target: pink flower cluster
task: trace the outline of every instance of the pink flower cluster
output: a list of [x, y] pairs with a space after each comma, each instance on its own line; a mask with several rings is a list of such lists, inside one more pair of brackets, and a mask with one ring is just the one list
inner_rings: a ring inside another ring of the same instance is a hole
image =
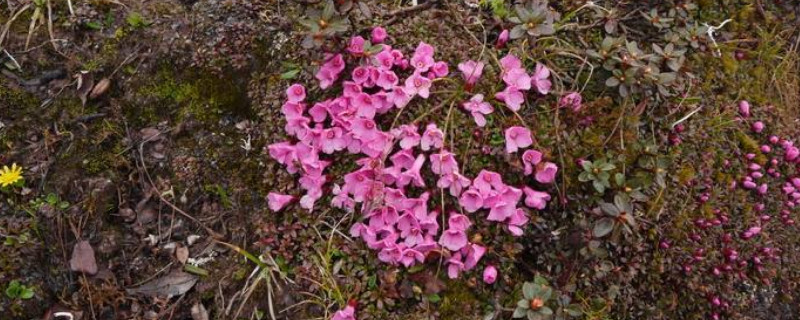
[[[550, 199], [550, 194], [525, 186], [521, 189], [505, 184], [499, 173], [483, 170], [473, 180], [462, 173], [455, 155], [445, 147], [445, 133], [434, 123], [427, 124], [422, 133], [416, 123], [403, 124], [389, 130], [381, 129], [375, 118], [394, 109], [402, 109], [415, 97], [428, 98], [434, 79], [449, 76], [447, 63], [434, 60], [434, 48], [422, 41], [409, 60], [401, 52], [384, 43], [378, 54], [362, 37], [354, 37], [346, 50], [355, 62], [348, 79], [343, 80], [341, 96], [315, 103], [308, 102], [305, 87], [296, 83], [286, 90], [287, 99], [282, 108], [286, 121], [285, 130], [295, 141], [278, 142], [267, 146], [269, 155], [287, 168], [287, 172], [299, 175], [299, 185], [306, 193], [298, 199], [300, 207], [312, 211], [327, 187], [332, 195], [331, 205], [351, 212], [361, 212], [362, 220], [352, 225], [349, 231], [351, 236], [362, 239], [368, 247], [378, 252], [378, 259], [386, 263], [408, 267], [425, 262], [427, 256], [434, 251], [447, 257], [448, 277], [455, 278], [462, 272], [474, 269], [488, 249], [469, 240], [468, 233], [474, 222], [459, 210], [448, 210], [445, 225], [440, 225], [439, 215], [446, 212], [428, 209], [430, 195], [439, 193], [427, 185], [425, 177], [435, 176], [436, 188], [456, 198], [465, 211], [471, 214], [486, 209], [485, 219], [505, 226], [513, 236], [520, 236], [528, 219], [528, 213], [518, 205], [524, 196], [527, 207], [542, 210]], [[539, 151], [527, 150], [523, 156], [526, 176], [534, 174], [536, 181], [545, 184], [552, 183], [558, 170], [555, 164], [543, 161]], [[334, 183], [326, 187], [327, 182], [334, 182], [324, 174], [331, 162], [327, 155], [342, 152], [364, 156], [355, 162], [358, 168], [344, 175], [342, 184]], [[327, 57], [316, 76], [322, 89], [331, 87], [345, 68], [344, 56], [338, 54]], [[513, 152], [529, 147], [534, 143], [530, 132], [527, 128], [513, 127], [506, 130], [507, 150]], [[547, 81], [547, 69], [537, 68], [537, 80], [529, 78], [519, 65], [507, 79], [527, 90], [533, 87], [550, 89], [535, 81]], [[492, 112], [492, 107], [478, 94], [463, 105], [481, 126], [486, 124], [483, 116]], [[483, 63], [469, 61], [458, 65], [467, 84], [474, 84], [481, 75]], [[294, 201], [295, 197], [272, 192], [267, 196], [270, 210], [277, 211]], [[484, 271], [484, 278], [489, 284], [497, 278], [497, 270], [492, 266]], [[388, 37], [381, 30], [373, 31], [373, 41], [377, 43]], [[345, 309], [337, 313], [340, 319], [349, 319], [352, 313]], [[402, 81], [396, 72], [410, 72], [409, 76]]]
[[503, 57], [500, 61], [502, 72], [502, 79], [507, 86], [504, 90], [495, 94], [495, 98], [505, 103], [508, 108], [515, 112], [519, 110], [525, 101], [523, 91], [527, 91], [533, 88], [541, 94], [545, 95], [549, 93], [552, 85], [551, 81], [549, 80], [550, 70], [544, 65], [537, 63], [533, 75], [528, 75], [521, 62], [517, 57], [510, 53]]
[[[697, 245], [683, 263], [682, 271], [688, 274], [697, 268], [708, 268], [708, 272], [716, 278], [745, 279], [749, 277], [766, 274], [765, 269], [780, 260], [781, 249], [758, 244], [772, 242], [771, 236], [782, 228], [794, 225], [793, 213], [800, 205], [800, 151], [791, 140], [772, 135], [767, 137], [765, 133], [766, 127], [762, 121], [749, 121], [756, 113], [748, 101], [739, 101], [738, 106], [739, 120], [748, 125], [755, 136], [761, 136], [764, 141], [757, 151], [745, 154], [739, 154], [739, 159], [723, 160], [723, 170], [735, 169], [739, 177], [728, 186], [730, 190], [744, 190], [751, 195], [743, 199], [735, 193], [736, 205], [730, 210], [738, 210], [740, 203], [751, 202], [753, 216], [743, 218], [740, 214], [732, 215], [720, 208], [713, 209], [713, 217], [696, 218], [693, 222], [695, 229], [688, 237]], [[709, 293], [713, 319], [730, 307], [729, 303], [717, 293]], [[703, 239], [710, 235], [716, 235], [718, 239], [710, 240], [714, 243], [719, 243], [718, 252], [710, 253], [703, 246]], [[709, 181], [706, 186], [707, 191], [698, 196], [698, 203], [707, 203], [714, 194]], [[744, 223], [738, 233], [730, 232], [733, 217], [741, 217]], [[670, 246], [669, 242], [662, 241], [660, 247], [667, 250]], [[781, 224], [774, 223], [777, 215]], [[741, 166], [734, 166], [735, 162]]]

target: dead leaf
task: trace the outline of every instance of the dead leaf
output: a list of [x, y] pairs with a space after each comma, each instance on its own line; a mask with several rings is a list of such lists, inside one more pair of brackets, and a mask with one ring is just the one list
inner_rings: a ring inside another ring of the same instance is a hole
[[82, 240], [75, 244], [70, 262], [70, 267], [72, 271], [85, 273], [89, 275], [93, 275], [97, 273], [98, 269], [93, 248], [91, 246], [88, 241]]
[[136, 212], [132, 209], [125, 207], [127, 208], [120, 208], [118, 215], [119, 216], [126, 222], [133, 222], [137, 217], [137, 216]]
[[205, 308], [202, 303], [195, 303], [191, 308], [191, 315], [193, 320], [207, 320], [209, 319], [207, 310]]
[[153, 141], [157, 139], [161, 133], [158, 129], [152, 127], [148, 127], [140, 130], [140, 132], [142, 135], [142, 139], [146, 141]]
[[111, 82], [109, 78], [103, 78], [97, 83], [91, 91], [89, 95], [90, 100], [91, 99], [95, 99], [102, 95], [103, 94], [110, 88]]
[[181, 264], [185, 264], [188, 259], [189, 255], [189, 251], [188, 248], [179, 245], [176, 249], [176, 250], [175, 254], [177, 259]]
[[76, 75], [77, 81], [77, 91], [83, 105], [85, 105], [88, 99], [90, 93], [95, 85], [94, 79], [92, 74], [88, 72], [83, 71]]
[[136, 288], [125, 289], [128, 294], [139, 294], [154, 297], [164, 297], [169, 298], [184, 294], [194, 286], [198, 279], [199, 278], [195, 276], [177, 269], [162, 277], [151, 281], [150, 281]]
[[409, 278], [416, 283], [421, 285], [424, 287], [424, 291], [426, 295], [437, 294], [446, 288], [445, 283], [436, 276], [433, 272], [429, 270], [424, 271], [420, 272], [410, 275]]

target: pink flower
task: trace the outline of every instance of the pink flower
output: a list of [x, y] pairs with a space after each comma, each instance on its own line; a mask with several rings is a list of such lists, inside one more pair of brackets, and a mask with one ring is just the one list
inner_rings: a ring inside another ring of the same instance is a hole
[[503, 29], [499, 35], [496, 44], [496, 48], [503, 48], [509, 39], [509, 30], [507, 29]]
[[750, 105], [748, 101], [744, 100], [743, 100], [738, 103], [739, 110], [739, 114], [743, 117], [745, 118], [750, 117]]
[[470, 270], [475, 267], [486, 251], [485, 247], [475, 244], [471, 243], [461, 249], [461, 253], [465, 256], [464, 266], [464, 270]]
[[369, 79], [370, 75], [370, 71], [368, 67], [360, 66], [355, 68], [352, 72], [352, 79], [355, 83], [359, 85], [363, 85]]
[[402, 149], [407, 150], [411, 149], [419, 144], [421, 140], [421, 136], [417, 131], [417, 127], [414, 125], [402, 125], [392, 131], [395, 138], [400, 139], [399, 144]]
[[536, 150], [531, 149], [524, 152], [522, 156], [522, 161], [524, 165], [524, 174], [529, 175], [533, 173], [534, 167], [541, 162], [542, 158], [542, 153]]
[[756, 226], [757, 227], [751, 227], [740, 235], [743, 240], [747, 240], [751, 238], [752, 238], [757, 235], [761, 232], [761, 228]]
[[376, 137], [368, 141], [362, 141], [361, 152], [373, 158], [381, 157], [389, 152], [391, 148], [393, 139], [391, 135], [382, 131], [378, 131]]
[[343, 129], [336, 127], [332, 127], [334, 128], [325, 129], [322, 134], [321, 141], [321, 151], [327, 154], [332, 154], [333, 152], [342, 150], [347, 146], [347, 142], [343, 135]]
[[287, 97], [289, 101], [289, 102], [298, 103], [302, 102], [305, 99], [306, 95], [306, 91], [304, 87], [300, 84], [292, 84], [286, 91]]
[[284, 128], [287, 134], [293, 135], [299, 139], [303, 139], [306, 135], [307, 131], [310, 129], [309, 125], [311, 121], [308, 117], [296, 117], [287, 119], [287, 122]]
[[453, 212], [452, 211], [448, 219], [448, 225], [450, 229], [465, 231], [469, 228], [472, 224], [467, 216]]
[[345, 210], [348, 212], [353, 212], [355, 208], [355, 201], [348, 196], [346, 192], [342, 192], [341, 188], [338, 184], [334, 184], [332, 192], [334, 196], [331, 201], [331, 206]]
[[485, 268], [483, 274], [483, 281], [488, 284], [492, 284], [496, 281], [497, 275], [497, 271], [495, 267], [490, 265]]
[[511, 87], [515, 87], [519, 90], [528, 91], [531, 87], [531, 77], [526, 73], [525, 69], [521, 68], [514, 68], [506, 71], [503, 75], [502, 79], [507, 85]]
[[752, 124], [752, 131], [756, 133], [761, 133], [764, 129], [765, 126], [763, 122], [759, 121], [756, 121], [756, 122]]
[[329, 111], [329, 107], [327, 103], [315, 103], [313, 107], [309, 110], [309, 114], [315, 122], [319, 123], [323, 122], [327, 118]]
[[785, 158], [788, 161], [793, 161], [799, 158], [800, 156], [800, 151], [797, 147], [791, 146], [790, 147], [786, 149]]
[[402, 258], [403, 248], [396, 244], [391, 242], [387, 243], [384, 238], [384, 240], [377, 240], [371, 241], [372, 245], [371, 249], [380, 249], [380, 252], [378, 254], [378, 259], [383, 262], [393, 265], [396, 265]]
[[550, 70], [545, 66], [541, 64], [537, 63], [535, 67], [535, 71], [532, 77], [531, 85], [536, 88], [538, 92], [545, 95], [549, 93], [552, 84], [550, 80], [548, 79], [550, 75]]
[[272, 144], [267, 147], [270, 156], [274, 159], [279, 163], [284, 165], [288, 165], [292, 163], [296, 157], [295, 151], [295, 147], [290, 143], [285, 141]]
[[402, 108], [406, 106], [414, 96], [408, 94], [404, 88], [399, 86], [395, 86], [388, 94], [388, 100], [392, 102], [397, 108]]
[[375, 85], [377, 85], [385, 90], [390, 90], [396, 86], [399, 82], [399, 79], [396, 74], [392, 71], [385, 70], [381, 70], [378, 78]]
[[421, 76], [419, 73], [415, 73], [407, 78], [405, 81], [405, 85], [404, 89], [405, 93], [412, 96], [417, 95], [425, 99], [429, 98], [430, 93], [430, 89], [432, 84], [431, 80], [426, 77]]
[[305, 104], [297, 102], [285, 102], [282, 107], [281, 110], [284, 115], [286, 119], [290, 119], [294, 118], [303, 117], [304, 107], [305, 109]]
[[424, 187], [425, 185], [423, 178], [421, 177], [420, 170], [425, 161], [425, 156], [421, 154], [417, 156], [417, 157], [414, 163], [411, 168], [400, 174], [397, 180], [397, 186], [401, 187], [405, 186], [413, 182], [414, 186], [419, 187]]
[[306, 209], [310, 212], [313, 212], [314, 205], [317, 199], [319, 199], [319, 196], [308, 194], [307, 194], [302, 197], [301, 198], [299, 202], [301, 208]]
[[371, 36], [372, 42], [377, 44], [378, 43], [383, 43], [384, 41], [388, 36], [388, 35], [385, 29], [379, 26], [372, 29]]
[[512, 233], [513, 236], [520, 236], [524, 234], [522, 227], [528, 222], [528, 218], [524, 210], [520, 209], [516, 209], [514, 213], [506, 220], [508, 230]]
[[417, 262], [421, 263], [424, 262], [425, 256], [420, 252], [414, 249], [406, 248], [408, 249], [403, 250], [402, 255], [400, 259], [400, 263], [404, 265], [405, 267], [409, 267], [413, 265]]
[[526, 148], [532, 145], [533, 141], [532, 139], [531, 132], [527, 128], [516, 126], [505, 129], [506, 149], [507, 153], [513, 153], [520, 149]]
[[582, 98], [579, 92], [571, 92], [564, 96], [563, 96], [559, 102], [559, 107], [563, 108], [568, 107], [572, 109], [572, 111], [577, 112], [582, 108]]
[[449, 71], [449, 69], [447, 63], [443, 61], [440, 61], [433, 64], [432, 69], [436, 77], [444, 77], [448, 75]]
[[278, 212], [294, 199], [294, 197], [290, 195], [278, 194], [279, 193], [270, 192], [268, 195], [268, 205], [270, 209], [274, 212]]
[[546, 206], [547, 202], [552, 198], [548, 193], [535, 190], [526, 186], [522, 189], [526, 196], [525, 201], [525, 205], [531, 208], [539, 210], [543, 210]]
[[484, 198], [494, 189], [499, 191], [504, 189], [506, 186], [503, 182], [501, 177], [498, 173], [490, 171], [484, 169], [479, 173], [473, 181], [472, 185], [477, 189]]
[[433, 57], [434, 52], [434, 48], [430, 45], [423, 42], [420, 42], [415, 51], [410, 61], [412, 67], [414, 67], [417, 73], [425, 72], [435, 64]]
[[453, 172], [453, 173], [446, 175], [441, 176], [437, 182], [437, 187], [442, 188], [449, 188], [449, 193], [455, 197], [459, 197], [464, 189], [468, 187], [471, 183], [471, 180], [457, 172]]
[[[514, 214], [516, 210], [516, 206], [512, 204], [500, 201], [497, 201], [492, 203], [489, 214], [486, 219], [489, 221], [495, 221], [500, 222], [504, 221], [510, 217]], [[488, 204], [485, 201], [484, 205]]]
[[520, 60], [515, 56], [514, 55], [509, 53], [507, 55], [500, 59], [501, 68], [502, 68], [504, 72], [517, 68], [521, 68], [522, 64]]
[[424, 152], [432, 149], [433, 148], [439, 149], [443, 147], [443, 143], [444, 135], [442, 131], [437, 127], [435, 123], [431, 123], [426, 126], [426, 130], [423, 134], [421, 141], [421, 148]]
[[464, 264], [461, 260], [461, 253], [456, 253], [447, 261], [448, 265], [448, 276], [450, 279], [454, 279], [458, 278], [459, 273], [464, 270]]
[[483, 197], [479, 191], [475, 189], [468, 189], [462, 193], [459, 199], [459, 203], [466, 211], [471, 213], [475, 212], [483, 207]]
[[365, 93], [358, 93], [351, 101], [351, 105], [356, 108], [356, 115], [368, 119], [373, 119], [376, 113], [376, 109], [373, 103], [372, 98], [369, 94]]
[[484, 115], [491, 114], [494, 110], [490, 103], [484, 101], [484, 96], [481, 94], [476, 94], [468, 101], [463, 104], [464, 109], [470, 112], [476, 123], [479, 127], [483, 127], [487, 124]]
[[399, 167], [404, 169], [408, 169], [412, 167], [415, 159], [411, 150], [409, 149], [404, 149], [397, 152], [390, 157], [392, 164]]
[[347, 51], [356, 56], [362, 55], [364, 52], [365, 39], [361, 36], [351, 37], [349, 44], [347, 48]]
[[544, 184], [548, 184], [553, 182], [555, 178], [558, 168], [556, 164], [549, 162], [544, 163], [544, 164], [537, 168], [537, 173], [536, 171], [535, 179], [539, 182]]
[[479, 79], [482, 75], [484, 64], [483, 62], [478, 62], [471, 60], [457, 64], [458, 68], [465, 80], [468, 86], [473, 86]]
[[507, 86], [503, 91], [495, 93], [495, 98], [499, 100], [504, 102], [508, 107], [510, 109], [515, 112], [520, 110], [522, 105], [524, 102], [524, 96], [522, 92], [514, 86]]
[[336, 312], [331, 319], [332, 320], [356, 320], [355, 315], [354, 317], [355, 310], [353, 307], [348, 305], [348, 306], [341, 310]]
[[448, 249], [452, 251], [457, 251], [467, 245], [467, 237], [466, 233], [462, 230], [455, 229], [451, 228], [452, 229], [445, 230], [440, 237], [439, 244]]
[[370, 119], [357, 119], [352, 122], [350, 130], [353, 135], [353, 137], [362, 141], [370, 141], [378, 137], [379, 132], [374, 121]]
[[393, 66], [395, 62], [395, 58], [391, 51], [384, 50], [379, 53], [375, 56], [375, 60], [377, 61], [378, 67], [379, 69], [386, 70], [390, 70]]
[[389, 111], [393, 106], [393, 102], [389, 100], [389, 97], [387, 93], [383, 91], [379, 91], [371, 95], [372, 100], [377, 113], [379, 114], [383, 114]]
[[338, 78], [340, 73], [344, 70], [345, 66], [344, 60], [342, 54], [337, 54], [326, 58], [325, 62], [315, 76], [320, 82], [320, 88], [325, 89], [331, 86]]
[[431, 169], [434, 174], [443, 175], [449, 175], [458, 172], [458, 164], [453, 153], [443, 150], [439, 153], [431, 154], [430, 157], [431, 165]]

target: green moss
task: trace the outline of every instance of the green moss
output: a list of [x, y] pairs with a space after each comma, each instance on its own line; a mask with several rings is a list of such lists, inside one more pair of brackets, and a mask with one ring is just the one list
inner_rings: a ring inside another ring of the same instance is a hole
[[200, 72], [180, 72], [168, 67], [163, 67], [157, 73], [153, 80], [140, 88], [138, 92], [146, 101], [155, 101], [139, 107], [138, 113], [128, 118], [142, 117], [147, 122], [170, 117], [176, 115], [179, 121], [188, 117], [195, 119], [207, 124], [215, 124], [224, 115], [251, 116], [252, 112], [243, 89], [235, 84], [235, 80], [229, 77], [207, 74]]
[[476, 298], [474, 294], [476, 290], [467, 286], [463, 281], [453, 281], [448, 284], [448, 291], [443, 297], [439, 309], [442, 319], [466, 319], [470, 316], [475, 313], [475, 308], [480, 306], [480, 300]]

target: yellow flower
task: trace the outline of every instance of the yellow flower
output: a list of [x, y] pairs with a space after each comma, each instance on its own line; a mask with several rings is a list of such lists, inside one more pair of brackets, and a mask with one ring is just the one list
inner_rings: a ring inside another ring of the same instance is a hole
[[15, 162], [10, 169], [7, 165], [0, 169], [0, 187], [5, 187], [14, 184], [22, 179], [22, 167], [17, 166]]

